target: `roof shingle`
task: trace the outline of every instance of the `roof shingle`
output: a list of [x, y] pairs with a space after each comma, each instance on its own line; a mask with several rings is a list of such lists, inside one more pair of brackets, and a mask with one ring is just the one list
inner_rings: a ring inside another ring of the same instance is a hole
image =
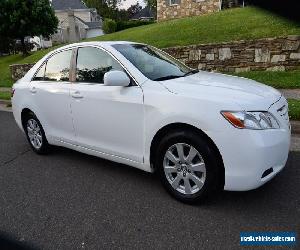
[[51, 4], [53, 9], [55, 10], [59, 10], [76, 9], [87, 9], [86, 5], [80, 0], [52, 0], [52, 2]]

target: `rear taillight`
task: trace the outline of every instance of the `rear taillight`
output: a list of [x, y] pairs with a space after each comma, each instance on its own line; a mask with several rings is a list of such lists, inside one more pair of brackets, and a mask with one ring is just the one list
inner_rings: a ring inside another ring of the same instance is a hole
[[15, 92], [15, 90], [16, 89], [12, 88], [11, 93], [11, 97], [13, 97]]

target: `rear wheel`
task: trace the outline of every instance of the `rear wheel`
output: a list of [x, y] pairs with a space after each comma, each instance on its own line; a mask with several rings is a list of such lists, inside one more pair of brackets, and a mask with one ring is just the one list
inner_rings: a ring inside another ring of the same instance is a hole
[[42, 126], [36, 116], [32, 113], [31, 113], [27, 115], [23, 124], [24, 124], [24, 129], [26, 133], [27, 138], [30, 145], [33, 150], [34, 151], [39, 154], [43, 154], [47, 153], [49, 149], [49, 145], [45, 135], [44, 130]]
[[155, 167], [163, 184], [169, 193], [177, 199], [183, 202], [190, 203], [200, 202], [208, 195], [218, 188], [221, 175], [220, 167], [217, 160], [218, 156], [210, 143], [205, 138], [198, 134], [191, 131], [173, 131], [162, 139], [157, 149]]

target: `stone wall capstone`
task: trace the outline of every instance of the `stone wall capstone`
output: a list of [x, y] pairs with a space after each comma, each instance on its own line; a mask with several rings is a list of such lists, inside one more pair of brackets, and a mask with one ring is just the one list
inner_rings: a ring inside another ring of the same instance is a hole
[[8, 66], [10, 67], [11, 75], [13, 80], [16, 81], [22, 78], [34, 65], [35, 64], [15, 64]]
[[166, 48], [162, 49], [191, 67], [210, 71], [233, 72], [238, 72], [259, 70], [276, 71], [280, 71], [300, 69], [300, 35], [294, 35], [292, 36], [260, 39], [256, 40], [244, 40], [240, 41], [211, 44], [203, 44], [179, 47]]

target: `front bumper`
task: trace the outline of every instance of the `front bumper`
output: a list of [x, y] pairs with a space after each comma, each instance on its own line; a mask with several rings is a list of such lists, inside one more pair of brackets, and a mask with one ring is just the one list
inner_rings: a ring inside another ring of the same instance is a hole
[[290, 129], [287, 127], [281, 129], [259, 130], [241, 130], [235, 129], [230, 133], [220, 133], [214, 136], [214, 140], [222, 156], [225, 169], [225, 185], [223, 189], [233, 191], [245, 191], [257, 188], [270, 180], [279, 172], [283, 169], [286, 163], [288, 156], [290, 144]]
[[285, 98], [281, 97], [278, 101], [271, 105], [268, 111], [276, 117], [280, 124], [280, 129], [255, 130], [245, 129], [236, 129], [231, 126], [216, 134], [212, 135], [214, 140], [222, 155], [225, 171], [225, 185], [223, 189], [233, 191], [245, 191], [254, 189], [261, 186], [270, 180], [285, 167], [289, 152], [291, 133], [287, 109], [288, 111], [288, 105]]

